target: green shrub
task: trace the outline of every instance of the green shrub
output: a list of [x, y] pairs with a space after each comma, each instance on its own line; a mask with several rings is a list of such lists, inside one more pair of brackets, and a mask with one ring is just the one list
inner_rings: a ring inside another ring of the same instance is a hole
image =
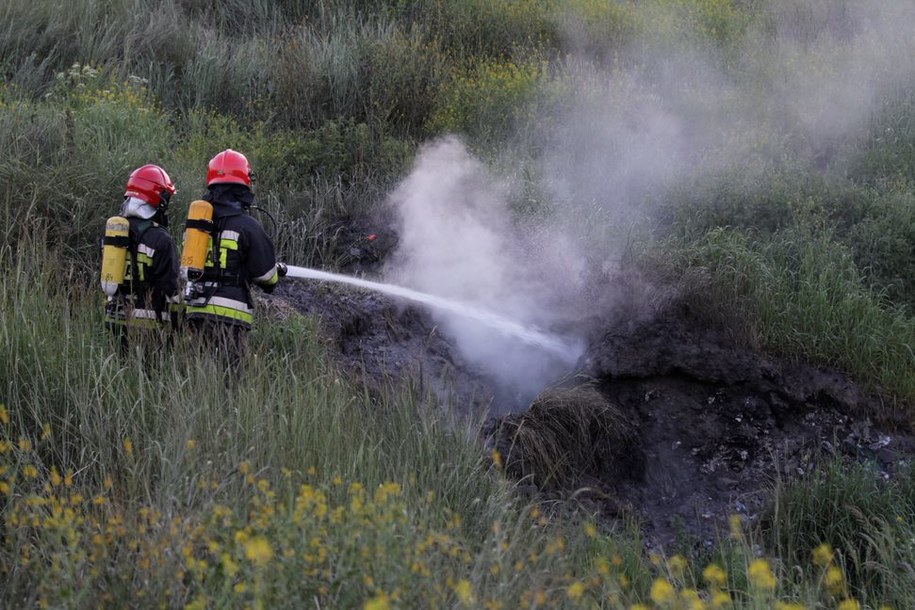
[[915, 174], [915, 111], [915, 85], [911, 82], [903, 82], [898, 85], [881, 100], [879, 108], [872, 116], [864, 142], [857, 154], [853, 154], [850, 164], [850, 175], [854, 180], [877, 185], [898, 180], [907, 181]]
[[436, 104], [436, 109], [429, 123], [429, 129], [432, 134], [452, 132], [465, 135], [484, 148], [507, 142], [519, 136], [526, 129], [537, 127], [539, 95], [539, 87], [548, 74], [547, 65], [533, 61], [525, 62], [484, 60], [469, 70], [456, 73], [440, 92]]
[[65, 252], [85, 261], [94, 250], [101, 223], [114, 210], [107, 202], [120, 202], [128, 172], [136, 167], [167, 155], [171, 140], [168, 118], [151, 103], [140, 82], [119, 83], [90, 67], [74, 66], [69, 73], [60, 75], [57, 86], [46, 102], [35, 102], [18, 97], [8, 89], [0, 94], [0, 143], [9, 154], [0, 166], [3, 182], [0, 205], [6, 220], [3, 243], [14, 241], [19, 231], [27, 227], [42, 226], [50, 242], [63, 245]]
[[428, 31], [429, 36], [452, 54], [458, 65], [483, 59], [498, 61], [514, 58], [520, 61], [528, 54], [529, 50], [554, 46], [557, 34], [551, 21], [551, 0], [424, 0], [411, 10], [413, 19]]

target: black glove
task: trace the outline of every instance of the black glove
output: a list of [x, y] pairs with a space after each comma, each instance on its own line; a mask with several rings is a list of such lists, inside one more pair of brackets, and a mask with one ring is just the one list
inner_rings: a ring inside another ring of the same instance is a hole
[[276, 263], [277, 272], [279, 277], [285, 277], [287, 274], [288, 268], [286, 264], [281, 262]]

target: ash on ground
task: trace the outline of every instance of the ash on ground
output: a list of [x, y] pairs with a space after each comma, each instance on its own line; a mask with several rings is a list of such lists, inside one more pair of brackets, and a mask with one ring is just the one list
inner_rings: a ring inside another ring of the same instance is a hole
[[519, 409], [498, 381], [466, 361], [423, 308], [365, 290], [318, 282], [286, 282], [264, 303], [273, 316], [287, 309], [316, 318], [332, 355], [370, 389], [380, 389], [387, 380], [408, 377], [419, 382], [421, 390], [466, 414], [508, 413], [489, 417], [482, 429], [486, 447], [500, 452], [506, 476], [518, 480], [518, 491], [535, 499], [570, 502], [611, 524], [624, 517], [637, 519], [649, 545], [661, 547], [688, 540], [711, 545], [732, 514], [754, 522], [767, 506], [775, 480], [789, 481], [810, 474], [823, 460], [838, 457], [871, 461], [886, 478], [915, 454], [915, 444], [907, 421], [872, 421], [868, 416], [888, 410], [841, 373], [800, 363], [781, 362], [753, 350], [750, 340], [736, 338], [688, 299], [678, 298], [679, 290], [654, 289], [653, 307], [644, 308], [645, 281], [634, 274], [615, 277], [615, 298], [590, 300], [594, 308], [579, 317], [579, 329], [590, 341], [586, 353], [572, 370], [556, 372], [566, 381], [547, 388], [525, 409]]

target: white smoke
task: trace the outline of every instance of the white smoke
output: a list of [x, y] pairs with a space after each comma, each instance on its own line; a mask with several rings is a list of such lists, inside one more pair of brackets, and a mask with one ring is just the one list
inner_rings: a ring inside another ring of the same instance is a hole
[[[390, 196], [400, 219], [400, 244], [386, 275], [388, 280], [417, 290], [488, 310], [539, 331], [549, 330], [556, 314], [545, 308], [541, 270], [552, 255], [530, 256], [519, 242], [508, 205], [508, 187], [495, 179], [482, 163], [474, 158], [458, 138], [451, 137], [423, 146], [410, 174]], [[432, 312], [467, 360], [501, 381], [522, 400], [530, 398], [561, 371], [570, 366], [578, 354], [572, 344], [564, 358], [543, 350], [467, 318], [458, 315]], [[566, 269], [565, 283], [577, 281], [574, 260]], [[563, 255], [552, 248], [545, 248], [547, 252]]]
[[[721, 50], [688, 36], [662, 45], [643, 40], [605, 57], [568, 57], [547, 88], [565, 93], [536, 124], [546, 126], [531, 149], [545, 151], [532, 160], [552, 209], [539, 224], [519, 223], [509, 208], [517, 178], [499, 179], [454, 136], [423, 146], [411, 172], [390, 198], [400, 217], [400, 246], [386, 273], [388, 280], [419, 290], [485, 308], [544, 331], [561, 326], [576, 300], [586, 312], [594, 290], [586, 276], [595, 264], [613, 267], [627, 247], [633, 228], [652, 221], [654, 204], [674, 185], [728, 168], [751, 175], [787, 158], [818, 165], [824, 156], [837, 155], [836, 142], [855, 142], [894, 87], [915, 81], [915, 3], [908, 0], [774, 0], [765, 18], [757, 18], [740, 37], [745, 47]], [[567, 365], [465, 320], [437, 315], [466, 358], [524, 394], [538, 391]], [[571, 47], [588, 48], [588, 41], [576, 40]]]
[[[636, 215], [650, 215], [649, 205], [671, 186], [728, 168], [749, 175], [765, 172], [771, 165], [789, 161], [824, 166], [841, 160], [840, 142], [851, 152], [884, 101], [893, 98], [900, 86], [912, 87], [915, 77], [915, 3], [908, 0], [775, 0], [750, 23], [740, 39], [743, 47], [722, 49], [684, 34], [672, 47], [670, 40], [633, 42], [630, 47], [615, 50], [611, 58], [567, 59], [563, 87], [576, 93], [559, 111], [553, 121], [559, 127], [545, 136], [543, 166], [552, 198], [563, 203], [569, 216], [579, 217], [599, 213], [606, 227], [628, 224]], [[572, 16], [567, 17], [570, 47], [588, 47]], [[677, 20], [681, 15], [671, 13], [665, 21]]]

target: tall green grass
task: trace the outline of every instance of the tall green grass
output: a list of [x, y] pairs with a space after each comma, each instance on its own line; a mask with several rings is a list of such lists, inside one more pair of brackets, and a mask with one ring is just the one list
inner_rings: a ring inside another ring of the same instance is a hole
[[891, 478], [882, 475], [875, 466], [861, 465], [850, 468], [838, 462], [831, 462], [822, 470], [795, 484], [779, 483], [773, 506], [763, 520], [765, 541], [780, 556], [800, 563], [810, 557], [811, 550], [824, 541], [829, 541], [835, 549], [853, 586], [867, 595], [862, 601], [875, 607], [881, 602], [894, 607], [904, 607], [910, 604], [915, 590], [915, 577], [904, 566], [910, 558], [913, 521], [913, 474], [907, 469]]
[[[685, 267], [708, 267], [720, 287], [724, 308], [744, 307], [750, 311], [765, 346], [778, 354], [820, 362], [843, 370], [862, 380], [889, 400], [887, 416], [908, 414], [915, 395], [915, 377], [911, 374], [915, 363], [915, 321], [907, 312], [888, 303], [882, 295], [867, 287], [849, 249], [833, 239], [831, 232], [809, 222], [768, 235], [751, 233], [735, 229], [714, 229], [680, 251]], [[893, 415], [893, 405], [902, 409]]]

